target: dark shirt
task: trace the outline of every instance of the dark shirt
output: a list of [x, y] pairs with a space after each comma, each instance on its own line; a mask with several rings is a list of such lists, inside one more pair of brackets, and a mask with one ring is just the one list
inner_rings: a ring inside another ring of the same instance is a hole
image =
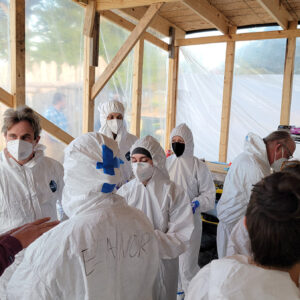
[[22, 250], [22, 246], [20, 242], [15, 238], [9, 235], [5, 235], [0, 238], [0, 276], [1, 276], [6, 268], [14, 262], [15, 256], [16, 254]]

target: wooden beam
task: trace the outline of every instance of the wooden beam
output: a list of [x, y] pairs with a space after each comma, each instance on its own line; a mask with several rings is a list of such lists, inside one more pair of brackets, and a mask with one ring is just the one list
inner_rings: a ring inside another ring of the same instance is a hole
[[131, 33], [128, 38], [112, 60], [98, 79], [92, 88], [92, 99], [96, 99], [95, 98], [106, 84], [124, 60], [140, 38], [146, 30], [151, 21], [158, 11], [162, 7], [163, 3], [157, 3], [151, 5], [143, 17], [135, 28]]
[[25, 105], [25, 0], [10, 0], [10, 36], [11, 58], [11, 92], [13, 96], [14, 102], [14, 107]]
[[2, 88], [0, 86], [0, 101], [4, 104], [9, 107], [13, 107], [14, 105], [14, 100], [13, 95], [12, 95], [6, 91]]
[[74, 138], [70, 135], [51, 122], [37, 112], [35, 110], [35, 113], [39, 116], [40, 120], [41, 127], [46, 131], [61, 141], [66, 144], [69, 144]]
[[278, 0], [257, 0], [257, 1], [268, 13], [274, 20], [277, 23], [284, 29], [288, 29], [288, 23], [289, 21], [293, 21], [293, 18], [282, 4], [282, 1]]
[[206, 0], [182, 0], [183, 3], [192, 10], [198, 15], [216, 28], [224, 34], [227, 34], [229, 31], [229, 26], [231, 26], [230, 21], [219, 11]]
[[85, 17], [84, 22], [83, 33], [85, 36], [92, 37], [94, 27], [94, 23], [96, 10], [96, 2], [93, 0], [89, 0], [88, 4], [85, 9]]
[[168, 83], [167, 109], [166, 123], [165, 142], [165, 149], [168, 150], [170, 149], [170, 134], [172, 130], [176, 125], [176, 111], [177, 89], [178, 76], [179, 54], [179, 47], [175, 47], [174, 52], [174, 57], [169, 59]]
[[142, 36], [136, 45], [134, 51], [134, 66], [133, 75], [132, 98], [132, 105], [131, 128], [131, 132], [138, 137], [140, 137], [140, 124], [141, 116], [142, 94], [142, 85], [143, 69], [144, 47], [144, 40]]
[[216, 43], [221, 43], [233, 41], [246, 41], [259, 40], [274, 39], [300, 37], [300, 29], [296, 29], [292, 30], [282, 30], [278, 31], [258, 32], [253, 33], [235, 34], [217, 36], [205, 37], [185, 39], [176, 39], [175, 46], [187, 46], [203, 44]]
[[[160, 3], [163, 1], [159, 0], [111, 0], [97, 0], [97, 11], [99, 11], [117, 9], [125, 8], [143, 6], [148, 6], [153, 4]], [[163, 2], [177, 2], [179, 0], [164, 0]]]
[[[185, 31], [176, 25], [172, 23], [168, 20], [162, 17], [158, 14], [154, 17], [154, 18], [149, 26], [156, 31], [163, 35], [167, 37], [169, 36], [169, 28], [172, 27], [176, 29], [176, 32], [177, 38], [184, 38], [186, 33]], [[147, 9], [146, 7], [134, 7], [136, 8], [131, 8], [119, 10], [122, 12], [138, 21], [142, 18], [145, 13]]]
[[[110, 11], [103, 11], [105, 12], [101, 12], [101, 16], [102, 16], [114, 23], [128, 30], [129, 31], [133, 31], [135, 27], [135, 25], [118, 15]], [[164, 42], [158, 38], [147, 32], [145, 32], [144, 35], [144, 39], [150, 42], [160, 48], [166, 51], [168, 51], [168, 44]]]
[[[232, 93], [233, 75], [234, 69], [235, 47], [235, 42], [229, 41], [231, 42], [227, 42], [224, 78], [223, 95], [222, 111], [221, 122], [220, 143], [219, 148], [219, 162], [226, 162], [227, 158], [228, 143], [229, 133], [230, 119], [231, 103]], [[236, 28], [231, 29], [234, 33], [236, 30]]]
[[[290, 121], [290, 113], [292, 97], [293, 78], [294, 72], [295, 53], [296, 47], [296, 38], [287, 38], [286, 49], [285, 63], [284, 70], [284, 74], [282, 94], [282, 101], [281, 108], [280, 125], [289, 125]], [[297, 22], [293, 22], [289, 25], [291, 29], [297, 28]]]

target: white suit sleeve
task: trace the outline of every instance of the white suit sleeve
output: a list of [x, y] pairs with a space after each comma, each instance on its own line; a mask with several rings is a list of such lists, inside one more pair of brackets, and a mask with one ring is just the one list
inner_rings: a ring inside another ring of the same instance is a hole
[[188, 197], [184, 191], [173, 183], [168, 196], [170, 197], [169, 218], [168, 229], [165, 233], [159, 230], [154, 230], [158, 240], [160, 258], [165, 259], [169, 259], [176, 258], [186, 250], [189, 244], [190, 238], [192, 233], [194, 229], [194, 221], [191, 206]]
[[57, 169], [58, 187], [58, 191], [57, 196], [58, 194], [57, 200], [58, 210], [59, 220], [62, 221], [67, 220], [68, 218], [66, 214], [64, 213], [62, 205], [62, 196], [64, 185], [64, 179], [63, 181], [64, 174], [64, 170], [62, 165], [60, 164], [58, 164]]
[[193, 201], [198, 200], [200, 205], [200, 211], [203, 212], [209, 211], [215, 207], [215, 203], [216, 193], [215, 186], [210, 172], [207, 166], [203, 163], [199, 161], [198, 162], [197, 179], [199, 195], [193, 199]]

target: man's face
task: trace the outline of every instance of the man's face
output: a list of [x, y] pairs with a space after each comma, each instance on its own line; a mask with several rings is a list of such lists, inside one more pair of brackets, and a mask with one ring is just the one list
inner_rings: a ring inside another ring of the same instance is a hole
[[7, 132], [5, 136], [6, 142], [18, 139], [26, 141], [30, 143], [36, 144], [37, 142], [34, 138], [34, 131], [32, 127], [28, 121], [20, 121], [11, 127]]
[[118, 113], [111, 113], [107, 116], [107, 120], [111, 120], [116, 119], [123, 120], [123, 118], [122, 114]]
[[180, 143], [185, 144], [185, 143], [182, 137], [180, 136], [174, 136], [172, 139], [172, 143]]
[[153, 163], [152, 159], [151, 159], [143, 154], [133, 154], [131, 157], [131, 161], [132, 163], [141, 162], [150, 163], [148, 164], [153, 165]]
[[296, 148], [295, 142], [292, 140], [288, 140], [288, 142], [275, 141], [270, 145], [269, 156], [269, 161], [271, 165], [274, 161], [275, 161], [281, 158], [291, 159]]

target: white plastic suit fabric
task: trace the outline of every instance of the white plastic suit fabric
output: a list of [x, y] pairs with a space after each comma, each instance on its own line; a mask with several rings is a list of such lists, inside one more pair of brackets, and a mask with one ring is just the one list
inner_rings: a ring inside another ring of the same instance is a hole
[[229, 236], [235, 224], [244, 216], [250, 197], [253, 184], [255, 184], [267, 175], [270, 175], [271, 170], [267, 155], [266, 147], [263, 139], [253, 133], [249, 133], [246, 137], [244, 144], [244, 152], [237, 156], [231, 166], [225, 179], [222, 195], [217, 206], [217, 211], [219, 222], [217, 232], [217, 245], [219, 258], [225, 257], [227, 246]]
[[[52, 221], [57, 219], [56, 201], [61, 202], [63, 185], [63, 168], [61, 164], [55, 160], [44, 156], [44, 146], [37, 144], [34, 157], [28, 162], [22, 166], [18, 164], [15, 160], [9, 157], [5, 148], [0, 154], [0, 234], [29, 222], [45, 217], [51, 217]], [[23, 250], [15, 258], [14, 264], [7, 268], [0, 278], [0, 300], [5, 299], [5, 292], [7, 283], [18, 265], [23, 260]]]
[[92, 132], [81, 136], [76, 139], [66, 148], [64, 165], [65, 171], [65, 188], [63, 194], [63, 207], [69, 217], [66, 221], [60, 224], [37, 240], [26, 249], [24, 260], [14, 274], [8, 285], [8, 299], [34, 300], [32, 299], [89, 300], [99, 299], [104, 300], [152, 300], [151, 294], [159, 263], [158, 248], [152, 225], [142, 212], [127, 205], [123, 198], [110, 192], [120, 178], [118, 167], [118, 160], [119, 151], [116, 142], [97, 132]]
[[118, 190], [118, 194], [124, 197], [128, 204], [137, 208], [144, 212], [153, 224], [159, 245], [160, 258], [161, 258], [159, 271], [154, 288], [154, 300], [172, 300], [176, 299], [178, 276], [178, 257], [187, 249], [194, 227], [191, 205], [189, 200], [185, 192], [169, 179], [165, 165], [166, 159], [164, 151], [156, 139], [150, 136], [147, 136], [137, 141], [132, 147], [131, 151], [139, 147], [145, 148], [151, 154], [155, 171], [146, 186], [136, 178], [124, 185]]
[[182, 290], [186, 292], [189, 283], [199, 270], [198, 259], [200, 248], [202, 232], [202, 227], [201, 212], [204, 212], [213, 209], [215, 205], [215, 186], [210, 172], [205, 163], [196, 157], [194, 155], [194, 145], [192, 132], [187, 125], [183, 123], [172, 130], [170, 137], [170, 141], [171, 145], [173, 136], [178, 136], [182, 137], [185, 143], [185, 148], [183, 154], [178, 157], [174, 154], [167, 158], [166, 165], [170, 175], [170, 179], [183, 188], [187, 193], [191, 202], [195, 202], [198, 201], [200, 205], [194, 212], [194, 218], [195, 228], [192, 235], [190, 245], [187, 251], [180, 255], [179, 260], [179, 282], [178, 291]]
[[190, 283], [188, 293], [185, 300], [214, 300], [218, 299], [227, 300], [255, 300], [259, 299], [278, 300], [286, 299], [293, 300], [300, 300], [300, 290], [292, 280], [288, 272], [266, 269], [248, 263], [248, 257], [240, 255], [234, 256], [213, 261], [202, 269], [199, 272]]
[[[124, 121], [123, 120], [123, 125], [120, 129], [115, 140], [118, 144], [120, 151], [120, 157], [124, 163], [121, 167], [121, 175], [122, 179], [119, 185], [128, 182], [133, 176], [130, 160], [127, 159], [130, 158], [130, 153], [129, 155], [130, 148], [137, 139], [137, 137], [127, 132]], [[101, 128], [100, 128], [99, 132], [109, 137], [110, 138], [114, 138], [111, 130], [107, 124], [107, 118], [110, 113], [121, 113], [124, 119], [124, 107], [122, 103], [116, 100], [106, 102], [102, 103], [99, 107], [100, 115]]]
[[226, 252], [226, 256], [231, 256], [237, 254], [244, 255], [250, 257], [252, 257], [251, 244], [248, 232], [245, 226], [244, 222], [244, 218], [241, 218], [238, 222], [233, 228], [231, 233], [229, 239]]

